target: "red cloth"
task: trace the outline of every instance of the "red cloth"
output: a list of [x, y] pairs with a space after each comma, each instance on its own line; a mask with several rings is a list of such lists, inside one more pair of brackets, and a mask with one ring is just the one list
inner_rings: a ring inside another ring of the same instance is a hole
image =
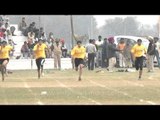
[[65, 42], [63, 38], [59, 41], [64, 44]]

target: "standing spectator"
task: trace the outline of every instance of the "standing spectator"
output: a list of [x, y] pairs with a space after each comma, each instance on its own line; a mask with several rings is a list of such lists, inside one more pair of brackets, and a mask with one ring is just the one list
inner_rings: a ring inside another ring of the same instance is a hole
[[159, 69], [160, 67], [160, 59], [159, 55], [160, 47], [160, 43], [158, 42], [159, 38], [158, 37], [154, 37], [155, 47], [155, 56], [153, 57], [156, 57], [158, 65]]
[[103, 46], [102, 35], [101, 37], [99, 34], [98, 39], [96, 42], [97, 47], [98, 51], [97, 49], [96, 62], [96, 67], [98, 67], [102, 66], [102, 44]]
[[94, 44], [93, 45], [93, 40], [91, 39], [90, 38], [89, 43], [86, 47], [86, 51], [88, 54], [88, 70], [94, 70], [95, 61], [93, 60], [95, 60], [96, 48]]
[[54, 56], [54, 39], [51, 39], [51, 41], [49, 45], [49, 52], [50, 50], [49, 54], [50, 52], [50, 57], [53, 58]]
[[95, 60], [95, 65], [93, 66], [97, 67], [97, 59], [96, 59], [98, 52], [98, 45], [96, 44], [96, 40], [95, 39], [91, 39], [93, 40], [93, 44], [94, 44], [96, 48], [95, 58], [94, 62]]
[[116, 51], [120, 51], [120, 50], [116, 48], [116, 44], [114, 43], [115, 41], [114, 42], [114, 37], [109, 37], [108, 40], [109, 41], [108, 46], [108, 53], [109, 65], [107, 70], [109, 70], [109, 72], [113, 72], [116, 64]]
[[73, 48], [71, 52], [71, 56], [73, 56], [75, 65], [75, 70], [78, 71], [79, 69], [79, 76], [78, 80], [81, 81], [82, 79], [81, 80], [82, 73], [82, 69], [84, 66], [84, 60], [86, 55], [86, 51], [85, 47], [81, 45], [83, 43], [81, 41], [77, 41], [77, 45]]
[[132, 58], [131, 51], [132, 47], [129, 41], [129, 39], [126, 43], [126, 44], [123, 50], [123, 54], [125, 59], [123, 60], [125, 60], [124, 63], [125, 61], [126, 72], [128, 72], [128, 68], [131, 68], [132, 66]]
[[139, 75], [138, 80], [140, 80], [142, 76], [143, 70], [143, 64], [144, 56], [146, 55], [143, 55], [147, 53], [147, 51], [144, 45], [142, 45], [142, 41], [143, 40], [139, 39], [137, 40], [137, 44], [134, 45], [131, 50], [135, 63], [135, 67], [138, 72], [139, 69]]
[[119, 55], [119, 66], [121, 67], [125, 67], [125, 59], [123, 51], [124, 52], [125, 45], [126, 45], [124, 41], [124, 38], [121, 38], [119, 43], [118, 44], [118, 49], [121, 50], [118, 55]]
[[61, 56], [62, 54], [60, 40], [57, 38], [56, 38], [53, 51], [54, 51], [54, 68], [57, 69], [57, 63], [58, 65], [58, 69], [61, 70]]
[[148, 72], [153, 72], [154, 68], [154, 58], [153, 60], [155, 53], [155, 44], [153, 39], [151, 38], [149, 38], [149, 43], [147, 51], [147, 66]]
[[102, 68], [104, 68], [108, 67], [109, 63], [108, 62], [108, 42], [107, 38], [104, 38], [104, 41], [102, 47]]
[[45, 53], [45, 49], [47, 49], [47, 46], [44, 44], [43, 44], [41, 39], [39, 39], [37, 44], [35, 45], [33, 49], [36, 62], [38, 74], [38, 79], [40, 79], [41, 74], [43, 76], [44, 75], [43, 71], [43, 67], [45, 60], [46, 56]]

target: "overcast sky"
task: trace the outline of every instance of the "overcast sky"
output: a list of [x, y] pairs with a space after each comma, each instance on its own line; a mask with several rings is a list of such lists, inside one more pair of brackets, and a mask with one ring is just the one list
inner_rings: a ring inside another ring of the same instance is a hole
[[105, 24], [105, 20], [108, 19], [112, 19], [113, 18], [114, 19], [116, 17], [123, 17], [121, 18], [130, 17], [136, 17], [138, 21], [145, 25], [145, 24], [152, 25], [157, 23], [158, 19], [159, 16], [157, 15], [94, 15], [94, 16], [96, 19], [98, 25], [96, 26], [99, 27], [100, 27], [104, 25]]

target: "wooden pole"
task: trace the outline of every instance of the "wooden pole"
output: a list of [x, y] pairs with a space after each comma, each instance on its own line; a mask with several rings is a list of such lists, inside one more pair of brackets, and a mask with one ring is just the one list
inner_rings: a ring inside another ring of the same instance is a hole
[[74, 33], [73, 22], [73, 18], [71, 14], [70, 18], [71, 26], [71, 35], [72, 45], [72, 49], [74, 46]]

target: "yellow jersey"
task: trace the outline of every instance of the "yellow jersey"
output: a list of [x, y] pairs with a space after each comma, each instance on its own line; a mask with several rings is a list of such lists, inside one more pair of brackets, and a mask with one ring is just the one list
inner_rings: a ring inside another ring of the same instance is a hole
[[0, 59], [11, 58], [9, 56], [9, 52], [14, 49], [13, 48], [13, 47], [9, 45], [4, 46], [6, 47], [0, 46]]
[[33, 49], [34, 53], [36, 59], [41, 58], [46, 58], [45, 49], [47, 48], [46, 44], [42, 43], [40, 46], [40, 44], [36, 44]]
[[84, 59], [86, 55], [86, 48], [82, 46], [80, 47], [76, 46], [72, 49], [71, 53], [71, 57], [72, 56], [75, 58], [80, 58]]
[[147, 51], [144, 45], [140, 45], [136, 44], [132, 47], [131, 51], [134, 55], [136, 57], [140, 57], [147, 53]]

